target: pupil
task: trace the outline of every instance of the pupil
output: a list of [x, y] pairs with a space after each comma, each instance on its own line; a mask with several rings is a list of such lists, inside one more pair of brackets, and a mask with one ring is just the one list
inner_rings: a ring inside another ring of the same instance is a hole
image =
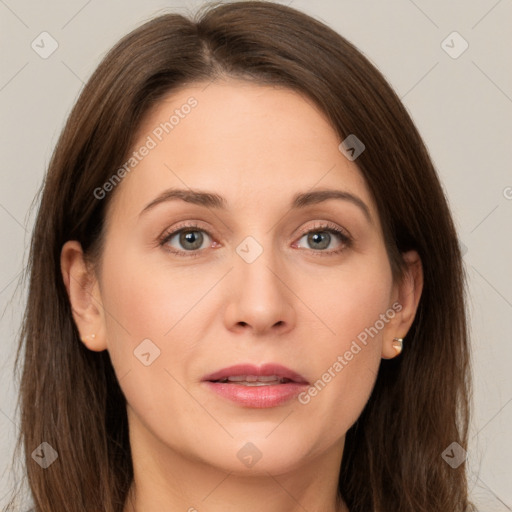
[[192, 247], [189, 246], [190, 249], [195, 249], [199, 248], [202, 244], [202, 235], [197, 231], [189, 231], [181, 233], [181, 238], [180, 242], [182, 242], [185, 246], [185, 248], [187, 244], [192, 244]]
[[[325, 232], [320, 232], [324, 234], [322, 234], [316, 233], [312, 235], [309, 236], [310, 241], [314, 241], [318, 249], [318, 247], [322, 248], [326, 248], [329, 244], [330, 238], [329, 234]], [[317, 242], [322, 242], [322, 237], [324, 237], [324, 243], [319, 245]]]

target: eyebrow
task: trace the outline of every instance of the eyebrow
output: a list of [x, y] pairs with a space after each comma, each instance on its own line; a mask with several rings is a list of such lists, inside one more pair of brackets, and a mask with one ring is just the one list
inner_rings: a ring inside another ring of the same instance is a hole
[[[225, 198], [215, 193], [205, 191], [180, 189], [173, 188], [165, 191], [158, 196], [143, 208], [139, 216], [152, 209], [159, 204], [174, 200], [180, 200], [208, 208], [227, 210], [227, 202]], [[322, 189], [303, 193], [296, 194], [292, 199], [290, 206], [292, 210], [303, 208], [332, 199], [344, 200], [352, 203], [361, 209], [369, 223], [373, 223], [369, 208], [365, 202], [357, 196], [349, 192], [340, 190], [330, 189]]]

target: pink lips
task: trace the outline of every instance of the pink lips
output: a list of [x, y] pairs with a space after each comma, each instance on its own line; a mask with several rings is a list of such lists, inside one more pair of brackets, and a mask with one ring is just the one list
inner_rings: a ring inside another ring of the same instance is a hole
[[[243, 364], [225, 368], [205, 376], [202, 380], [209, 389], [220, 395], [245, 407], [258, 408], [267, 408], [282, 405], [296, 396], [309, 384], [303, 376], [279, 364], [266, 364], [260, 367], [249, 364]], [[214, 382], [220, 380], [239, 376], [276, 376], [281, 379], [286, 379], [283, 383], [258, 386], [249, 386], [232, 382]]]
[[244, 364], [227, 367], [202, 378], [203, 381], [210, 381], [219, 380], [230, 377], [249, 375], [260, 376], [270, 376], [275, 375], [281, 378], [286, 378], [297, 383], [301, 383], [308, 384], [307, 380], [299, 374], [279, 364], [266, 364], [259, 367], [251, 364]]

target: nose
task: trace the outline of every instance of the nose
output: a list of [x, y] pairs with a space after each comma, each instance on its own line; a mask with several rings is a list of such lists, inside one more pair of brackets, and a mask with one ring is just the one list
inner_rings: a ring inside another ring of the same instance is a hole
[[249, 263], [237, 255], [234, 255], [234, 267], [228, 279], [228, 302], [225, 312], [225, 323], [227, 328], [232, 331], [252, 331], [254, 335], [283, 334], [294, 328], [296, 317], [296, 313], [293, 302], [293, 294], [288, 283], [290, 279], [283, 265], [279, 265], [273, 256], [271, 250], [266, 250], [254, 261]]

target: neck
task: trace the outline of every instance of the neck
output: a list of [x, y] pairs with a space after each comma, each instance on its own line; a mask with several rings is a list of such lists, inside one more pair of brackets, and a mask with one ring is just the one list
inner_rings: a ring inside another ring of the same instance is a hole
[[133, 424], [130, 430], [134, 479], [123, 512], [161, 512], [161, 510], [195, 512], [233, 512], [241, 510], [245, 512], [260, 512], [263, 507], [266, 512], [301, 512], [307, 511], [338, 512], [349, 512], [338, 492], [338, 482], [344, 438], [326, 452], [291, 465], [285, 469], [278, 469], [262, 459], [249, 470], [235, 464], [231, 467], [226, 459], [222, 462], [227, 466], [221, 468], [163, 444], [157, 440], [139, 424], [135, 429]]

